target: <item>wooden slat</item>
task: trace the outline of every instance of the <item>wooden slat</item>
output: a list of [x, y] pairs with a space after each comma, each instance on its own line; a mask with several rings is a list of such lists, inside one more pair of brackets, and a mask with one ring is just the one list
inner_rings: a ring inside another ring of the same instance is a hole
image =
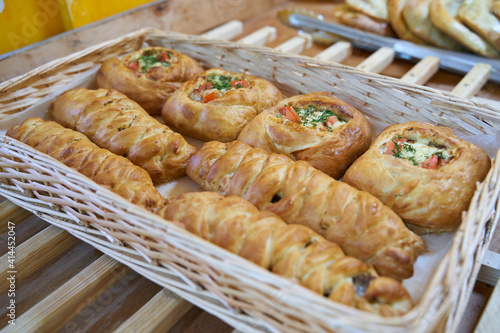
[[392, 48], [382, 47], [372, 54], [358, 65], [356, 68], [362, 70], [375, 73], [379, 73], [392, 63], [394, 59], [395, 52]]
[[246, 36], [238, 40], [239, 43], [251, 45], [258, 45], [263, 46], [275, 40], [277, 36], [277, 29], [272, 26], [266, 26], [261, 28]]
[[16, 224], [24, 220], [32, 215], [32, 213], [12, 203], [11, 201], [5, 200], [0, 205], [0, 234], [6, 232], [8, 229], [8, 222], [12, 222]]
[[451, 92], [451, 93], [459, 96], [465, 98], [471, 98], [485, 85], [489, 78], [491, 74], [491, 65], [481, 63], [477, 63], [467, 74]]
[[82, 304], [91, 299], [97, 297], [108, 288], [110, 284], [116, 282], [116, 271], [122, 269], [122, 270], [127, 268], [108, 256], [104, 255], [75, 276], [40, 302], [35, 305], [26, 312], [17, 318], [14, 325], [9, 325], [3, 329], [3, 332], [53, 332], [81, 310]]
[[428, 80], [429, 81], [434, 74], [436, 74], [439, 68], [439, 58], [431, 56], [427, 56], [421, 60], [409, 71], [405, 75], [401, 77], [401, 80], [407, 83], [424, 85]]
[[[67, 249], [72, 245], [76, 243], [77, 239], [66, 231], [57, 227], [51, 225], [15, 248], [15, 261], [13, 270], [9, 266], [9, 253], [7, 253], [0, 258], [0, 273], [3, 277], [13, 271], [15, 272], [16, 281], [20, 281], [44, 265], [49, 261]], [[6, 279], [0, 279], [0, 294], [8, 289], [9, 283]]]
[[207, 32], [200, 35], [202, 37], [209, 39], [230, 40], [242, 34], [243, 32], [243, 23], [238, 20], [232, 20], [215, 28]]
[[305, 33], [300, 35], [293, 37], [279, 45], [274, 49], [281, 52], [295, 54], [299, 54], [305, 49], [312, 47], [312, 38], [310, 34]]
[[478, 324], [474, 332], [477, 333], [485, 333], [498, 332], [500, 325], [500, 315], [499, 317], [500, 309], [500, 280], [496, 285], [496, 286], [490, 298]]
[[339, 41], [329, 47], [323, 51], [317, 54], [314, 58], [319, 60], [335, 62], [340, 62], [352, 54], [352, 46], [350, 42]]
[[168, 330], [186, 314], [194, 305], [165, 289], [163, 289], [158, 293], [147, 303], [113, 332], [117, 333], [138, 332], [165, 332]]

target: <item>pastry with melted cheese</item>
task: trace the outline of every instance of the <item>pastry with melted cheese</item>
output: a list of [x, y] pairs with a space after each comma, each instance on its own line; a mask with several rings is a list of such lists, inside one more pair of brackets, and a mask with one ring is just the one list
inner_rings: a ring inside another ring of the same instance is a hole
[[459, 19], [458, 15], [462, 0], [435, 0], [430, 2], [429, 11], [432, 22], [436, 27], [461, 43], [474, 52], [487, 57], [500, 57], [500, 53], [492, 46], [488, 42], [472, 31], [464, 24]]
[[114, 89], [121, 92], [139, 104], [150, 114], [160, 114], [163, 105], [170, 95], [176, 90], [180, 88], [181, 84], [203, 71], [203, 69], [195, 60], [188, 56], [173, 50], [160, 47], [149, 47], [134, 52], [121, 58], [114, 57], [104, 61], [96, 76], [97, 85], [101, 88]]
[[244, 126], [263, 110], [272, 106], [282, 99], [282, 94], [272, 83], [264, 79], [241, 73], [230, 72], [219, 68], [212, 68], [200, 74], [187, 82], [167, 100], [162, 109], [162, 116], [166, 124], [178, 132], [205, 141], [214, 140], [226, 142], [235, 140]]
[[460, 222], [462, 212], [467, 209], [476, 188], [476, 182], [483, 181], [491, 165], [490, 158], [481, 148], [464, 140], [459, 139], [451, 129], [414, 121], [390, 126], [379, 134], [367, 152], [354, 162], [344, 175], [343, 181], [358, 189], [369, 192], [395, 211], [411, 228], [420, 233], [446, 231], [454, 230]]
[[368, 121], [364, 115], [352, 106], [326, 92], [315, 92], [304, 95], [294, 96], [284, 100], [255, 117], [241, 132], [238, 139], [246, 142], [255, 147], [263, 148], [270, 152], [284, 154], [293, 159], [306, 161], [319, 170], [336, 179], [340, 178], [354, 160], [367, 150], [371, 141], [371, 128]]

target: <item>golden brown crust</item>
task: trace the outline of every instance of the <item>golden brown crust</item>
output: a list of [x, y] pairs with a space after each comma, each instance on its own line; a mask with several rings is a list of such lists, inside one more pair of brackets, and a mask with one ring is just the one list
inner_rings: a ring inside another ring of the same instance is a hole
[[[243, 127], [252, 119], [263, 110], [273, 105], [282, 99], [282, 93], [272, 84], [266, 80], [248, 75], [229, 72], [218, 68], [213, 68], [202, 73], [183, 84], [181, 88], [173, 94], [165, 104], [162, 111], [162, 116], [168, 126], [179, 132], [205, 141], [214, 140], [225, 142], [235, 140]], [[193, 100], [190, 96], [196, 89], [206, 82], [209, 74], [225, 75], [245, 79], [249, 82], [249, 86], [232, 90], [220, 97], [207, 102]]]
[[145, 170], [133, 164], [127, 159], [100, 148], [91, 142], [87, 137], [80, 133], [63, 127], [54, 121], [45, 121], [40, 118], [29, 118], [18, 126], [12, 128], [7, 132], [8, 136], [25, 143], [41, 152], [49, 155], [66, 165], [74, 169], [115, 193], [135, 204], [155, 212], [167, 203], [167, 199], [163, 198], [154, 186], [151, 179]]
[[188, 175], [206, 190], [216, 191], [227, 196], [236, 195], [248, 200], [262, 210], [267, 210], [275, 213], [289, 223], [306, 225], [343, 248], [346, 254], [373, 264], [380, 274], [399, 279], [410, 277], [413, 272], [413, 264], [419, 254], [424, 251], [424, 245], [421, 239], [407, 228], [396, 214], [373, 196], [366, 192], [359, 191], [344, 183], [336, 181], [303, 161], [294, 162], [284, 155], [272, 154], [260, 148], [253, 148], [240, 140], [225, 144], [213, 141], [205, 144], [201, 150], [191, 157], [187, 171]]
[[413, 303], [408, 293], [400, 283], [392, 279], [379, 277], [370, 266], [357, 259], [345, 256], [340, 248], [306, 227], [299, 225], [288, 225], [275, 214], [268, 212], [261, 212], [247, 201], [235, 196], [225, 198], [214, 192], [185, 193], [173, 199], [170, 203], [160, 214], [168, 220], [179, 222], [189, 231], [205, 239], [277, 274], [297, 281], [302, 285], [334, 301], [386, 316], [402, 315], [411, 309]]
[[420, 44], [426, 44], [425, 41], [413, 34], [409, 29], [406, 23], [403, 18], [402, 12], [408, 0], [388, 0], [388, 13], [389, 21], [393, 29], [399, 38], [415, 43]]
[[[327, 92], [314, 92], [306, 95], [295, 96], [284, 100], [263, 112], [252, 120], [241, 132], [238, 139], [246, 142], [255, 147], [263, 148], [271, 152], [284, 154], [297, 160], [303, 160], [309, 162], [312, 166], [336, 179], [340, 178], [354, 160], [367, 150], [371, 141], [371, 128], [365, 116], [358, 110]], [[307, 127], [287, 120], [280, 115], [279, 109], [287, 104], [297, 108], [307, 108], [310, 104], [333, 112], [348, 122], [331, 132]]]
[[412, 33], [430, 44], [435, 46], [458, 51], [463, 51], [465, 48], [458, 42], [434, 26], [429, 16], [429, 5], [432, 0], [408, 0], [402, 12], [405, 21], [407, 26]]
[[49, 108], [50, 115], [58, 122], [64, 126], [81, 132], [87, 136], [100, 147], [105, 148], [118, 155], [127, 157], [131, 162], [145, 169], [156, 184], [185, 175], [186, 166], [189, 158], [196, 150], [193, 146], [189, 145], [181, 135], [174, 132], [154, 119], [136, 103], [118, 91], [105, 89], [92, 90], [82, 88], [67, 91], [56, 99]]
[[[408, 224], [419, 227], [419, 232], [428, 231], [446, 231], [454, 229], [461, 220], [462, 211], [467, 209], [476, 187], [476, 183], [484, 179], [491, 165], [490, 159], [482, 149], [457, 137], [451, 129], [414, 121], [390, 126], [380, 133], [368, 151], [359, 158], [348, 170], [344, 176], [343, 181], [357, 188], [371, 193], [395, 211]], [[448, 163], [436, 169], [426, 169], [400, 158], [385, 154], [381, 148], [396, 135], [407, 137], [409, 133], [418, 133], [423, 138], [427, 138], [434, 142], [442, 144], [455, 153], [455, 157]]]
[[[148, 47], [134, 52], [121, 58], [114, 57], [104, 61], [96, 76], [96, 81], [99, 88], [114, 89], [123, 93], [143, 107], [150, 114], [160, 114], [163, 105], [170, 95], [176, 90], [186, 81], [203, 71], [203, 68], [192, 58], [176, 51], [160, 47]], [[172, 56], [168, 60], [171, 64], [168, 68], [157, 66], [150, 69], [143, 73], [128, 66], [132, 61], [147, 50], [168, 52]]]

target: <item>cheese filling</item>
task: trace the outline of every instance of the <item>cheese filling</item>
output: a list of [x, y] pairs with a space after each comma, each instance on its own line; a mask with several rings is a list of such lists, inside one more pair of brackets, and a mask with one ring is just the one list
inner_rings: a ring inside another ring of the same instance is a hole
[[434, 169], [450, 162], [454, 158], [453, 153], [448, 150], [444, 145], [441, 145], [424, 138], [419, 137], [415, 139], [404, 138], [400, 136], [396, 136], [381, 147], [382, 153], [394, 156], [394, 157], [406, 160], [410, 162], [414, 165], [419, 165], [428, 168]]
[[153, 67], [159, 67], [168, 68], [172, 63], [177, 61], [177, 58], [170, 52], [156, 49], [152, 50], [146, 49], [142, 54], [138, 54], [132, 58], [128, 65], [128, 67], [139, 71], [143, 74]]

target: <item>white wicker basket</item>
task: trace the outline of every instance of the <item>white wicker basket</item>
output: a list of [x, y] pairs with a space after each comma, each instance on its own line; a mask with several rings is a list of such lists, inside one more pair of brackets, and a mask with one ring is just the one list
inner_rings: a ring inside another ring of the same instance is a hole
[[[498, 162], [494, 163], [485, 181], [480, 184], [450, 248], [432, 275], [414, 309], [403, 317], [384, 318], [335, 303], [225, 251], [128, 202], [53, 159], [15, 140], [0, 135], [0, 194], [51, 223], [65, 229], [148, 278], [169, 289], [242, 331], [323, 332], [403, 332], [455, 331], [465, 307], [490, 239], [490, 232], [498, 223], [499, 182], [500, 168]], [[398, 80], [364, 72], [348, 67], [276, 52], [271, 49], [218, 41], [210, 41], [194, 36], [164, 33], [150, 29], [145, 29], [118, 39], [104, 43], [50, 63], [0, 85], [0, 122], [5, 121], [45, 98], [79, 76], [94, 71], [106, 58], [126, 54], [147, 44], [167, 46], [192, 56], [208, 67], [220, 66], [232, 71], [243, 71], [270, 79], [288, 95], [320, 90], [331, 91], [375, 119], [391, 123], [417, 119], [448, 126], [463, 135], [495, 134], [500, 128], [499, 111], [433, 89], [405, 84]]]

